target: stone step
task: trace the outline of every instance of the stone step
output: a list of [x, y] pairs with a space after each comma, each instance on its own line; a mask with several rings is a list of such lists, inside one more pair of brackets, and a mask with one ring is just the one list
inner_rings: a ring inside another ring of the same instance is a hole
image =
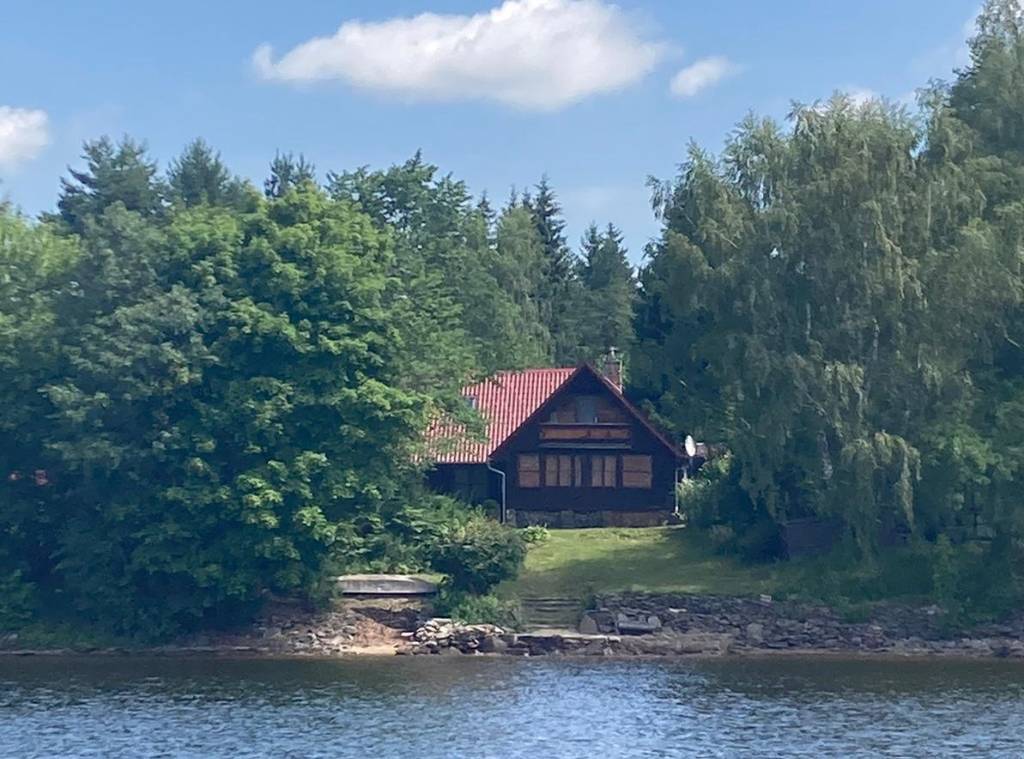
[[578, 604], [580, 603], [579, 599], [568, 597], [553, 597], [531, 596], [525, 596], [521, 598], [523, 601], [538, 602], [548, 602], [570, 604]]
[[573, 609], [581, 609], [582, 605], [578, 602], [561, 603], [551, 602], [538, 602], [522, 601], [521, 605], [526, 608], [537, 609], [560, 610]]
[[526, 597], [520, 599], [523, 627], [527, 630], [550, 629], [563, 629], [575, 630], [583, 610], [583, 605], [579, 599], [560, 597]]
[[528, 611], [524, 613], [525, 621], [532, 623], [538, 622], [542, 620], [573, 621], [573, 627], [578, 623], [579, 615], [576, 611], [572, 611], [561, 613], [541, 613]]

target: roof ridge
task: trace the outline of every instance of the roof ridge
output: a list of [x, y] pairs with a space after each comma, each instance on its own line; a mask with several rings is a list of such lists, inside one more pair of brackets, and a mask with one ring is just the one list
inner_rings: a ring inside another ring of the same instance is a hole
[[535, 372], [550, 372], [573, 371], [579, 367], [577, 366], [568, 366], [564, 367], [529, 367], [521, 369], [506, 369], [500, 370], [489, 376], [494, 376], [498, 374], [520, 373]]

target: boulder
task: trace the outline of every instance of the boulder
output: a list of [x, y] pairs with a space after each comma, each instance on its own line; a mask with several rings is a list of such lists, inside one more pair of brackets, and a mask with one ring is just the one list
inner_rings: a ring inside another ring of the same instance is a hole
[[478, 646], [477, 650], [483, 653], [492, 654], [500, 654], [505, 653], [508, 649], [508, 645], [501, 636], [493, 635], [482, 638]]
[[748, 642], [752, 645], [761, 645], [764, 641], [764, 625], [758, 622], [751, 622], [746, 627], [746, 637]]
[[624, 614], [619, 614], [616, 619], [618, 631], [623, 634], [639, 635], [655, 633], [662, 628], [662, 623], [659, 617], [655, 615], [639, 616], [628, 616]]
[[604, 608], [585, 612], [578, 627], [580, 633], [589, 635], [600, 634], [615, 634], [617, 630], [616, 616]]

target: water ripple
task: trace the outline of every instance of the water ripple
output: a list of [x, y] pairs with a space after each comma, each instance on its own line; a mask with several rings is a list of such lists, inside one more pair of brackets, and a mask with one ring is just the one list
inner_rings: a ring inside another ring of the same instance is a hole
[[0, 661], [0, 755], [14, 757], [367, 757], [371, 759], [496, 758], [801, 757], [1024, 756], [1024, 666], [1006, 662], [877, 662], [798, 659], [652, 662], [430, 658], [343, 661], [345, 662], [53, 659]]

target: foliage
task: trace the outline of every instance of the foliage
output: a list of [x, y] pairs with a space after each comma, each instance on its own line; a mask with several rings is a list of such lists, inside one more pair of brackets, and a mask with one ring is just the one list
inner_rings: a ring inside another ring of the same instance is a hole
[[[928, 401], [928, 393], [910, 393], [926, 373], [941, 370], [917, 362], [921, 300], [916, 261], [906, 253], [912, 249], [911, 202], [899, 188], [913, 184], [912, 152], [919, 137], [902, 115], [877, 104], [861, 107], [839, 97], [825, 107], [797, 109], [792, 135], [782, 136], [773, 124], [750, 119], [739, 127], [719, 164], [694, 148], [677, 184], [667, 188], [662, 207], [667, 231], [645, 274], [646, 304], [673, 323], [669, 331], [641, 347], [649, 353], [636, 362], [645, 382], [669, 386], [659, 375], [678, 373], [681, 396], [671, 388], [665, 400], [670, 412], [689, 417], [699, 433], [726, 440], [739, 466], [742, 489], [775, 520], [857, 506], [846, 515], [866, 545], [872, 525], [883, 513], [911, 521], [910, 498], [919, 463], [918, 450], [896, 433], [909, 405]], [[827, 215], [830, 225], [814, 223]]]
[[879, 602], [901, 601], [910, 604], [933, 602], [941, 609], [943, 621], [950, 630], [962, 629], [976, 623], [1004, 617], [1020, 604], [1023, 589], [1009, 563], [1011, 554], [1003, 548], [976, 544], [954, 545], [945, 535], [935, 542], [921, 541], [883, 552], [875, 563], [865, 564], [855, 554], [841, 550], [827, 556], [794, 562], [787, 570], [785, 584], [789, 596], [824, 602], [837, 609], [851, 613], [862, 611]]
[[535, 189], [535, 194], [526, 194], [522, 200], [522, 207], [528, 211], [532, 220], [541, 249], [541, 264], [537, 273], [537, 292], [541, 320], [552, 338], [554, 362], [558, 365], [572, 364], [579, 360], [579, 322], [575, 312], [581, 297], [580, 283], [576, 275], [577, 260], [567, 243], [562, 209], [547, 176], [543, 176]]
[[652, 185], [665, 228], [643, 272], [631, 381], [675, 427], [728, 446], [751, 507], [724, 520], [740, 540], [747, 529], [769, 533], [767, 521], [748, 517], [762, 512], [775, 525], [807, 515], [842, 519], [868, 562], [877, 559], [879, 531], [901, 529], [931, 540], [947, 533], [955, 543], [993, 531], [1021, 536], [1022, 515], [1014, 485], [1023, 465], [1020, 427], [1024, 281], [1020, 267], [1024, 211], [1021, 202], [1020, 100], [1021, 11], [1015, 0], [992, 0], [981, 15], [970, 63], [950, 86], [937, 85], [925, 94], [923, 120], [911, 119], [902, 108], [882, 102], [856, 103], [840, 95], [826, 103], [794, 107], [789, 131], [750, 116], [739, 125], [719, 158], [693, 147], [676, 181]]
[[462, 524], [452, 525], [444, 532], [431, 557], [431, 564], [434, 569], [447, 575], [452, 589], [457, 592], [485, 595], [499, 583], [515, 577], [522, 565], [526, 554], [526, 546], [517, 530], [482, 516], [474, 516]]
[[464, 624], [492, 624], [513, 629], [516, 625], [515, 606], [513, 602], [500, 599], [493, 595], [475, 595], [455, 590], [450, 587], [443, 587], [433, 603], [434, 613], [443, 617], [447, 617]]
[[[43, 405], [30, 426], [16, 431], [39, 459], [25, 462], [26, 472], [46, 467], [46, 487], [34, 487], [26, 477], [4, 489], [16, 503], [9, 535], [39, 548], [12, 547], [13, 556], [36, 557], [32, 572], [62, 590], [77, 611], [104, 621], [114, 630], [162, 636], [243, 616], [267, 593], [306, 593], [317, 584], [325, 558], [344, 524], [386, 508], [403, 479], [415, 476], [411, 463], [430, 405], [428, 396], [401, 387], [402, 347], [387, 300], [392, 287], [388, 241], [348, 202], [331, 200], [309, 184], [240, 214], [232, 208], [196, 207], [151, 217], [129, 209], [120, 198], [88, 218], [79, 255], [64, 273], [68, 284], [50, 292], [57, 356], [48, 373], [21, 375]], [[99, 189], [102, 178], [78, 171], [79, 184]], [[3, 429], [13, 429], [16, 409], [7, 409]]]
[[550, 532], [547, 527], [540, 525], [533, 525], [522, 529], [520, 533], [523, 542], [530, 546], [545, 543], [550, 539]]
[[593, 363], [612, 347], [627, 352], [633, 341], [633, 316], [637, 289], [633, 268], [629, 262], [621, 233], [612, 223], [602, 232], [593, 223], [585, 232], [582, 242], [582, 257], [579, 265], [578, 274], [582, 289], [577, 318], [580, 356]]
[[730, 453], [713, 459], [702, 467], [694, 477], [678, 484], [680, 512], [688, 525], [706, 532], [709, 540], [718, 553], [735, 554], [746, 561], [757, 562], [773, 561], [785, 555], [785, 549], [779, 527], [764, 508], [752, 501], [742, 486], [739, 469]]
[[168, 194], [172, 202], [191, 207], [203, 205], [230, 206], [252, 210], [252, 195], [257, 190], [243, 180], [233, 177], [218, 152], [213, 150], [205, 141], [198, 139], [188, 145], [180, 156], [171, 162], [167, 171]]
[[306, 185], [314, 185], [316, 181], [316, 170], [314, 165], [306, 160], [302, 153], [296, 159], [292, 153], [282, 154], [278, 152], [271, 163], [269, 176], [264, 183], [264, 193], [269, 198], [280, 198], [284, 196], [290, 191]]
[[36, 610], [37, 604], [36, 589], [33, 584], [27, 581], [20, 570], [15, 570], [4, 575], [0, 575], [0, 631], [18, 629], [31, 620]]
[[431, 572], [431, 561], [441, 543], [453, 525], [463, 524], [477, 512], [458, 500], [442, 495], [428, 492], [421, 483], [410, 483], [402, 494], [380, 511], [362, 513], [340, 526], [329, 559], [329, 574], [368, 572]]
[[[536, 291], [529, 275], [541, 262], [542, 253], [534, 230], [516, 214], [502, 214], [495, 231], [489, 205], [474, 204], [465, 184], [449, 176], [439, 176], [438, 169], [417, 154], [403, 164], [379, 172], [363, 168], [350, 172], [328, 174], [331, 195], [351, 200], [394, 236], [396, 250], [395, 273], [403, 282], [398, 303], [408, 313], [397, 326], [409, 332], [405, 343], [418, 348], [404, 374], [421, 387], [450, 386], [456, 394], [465, 379], [503, 369], [547, 364], [550, 336], [540, 324]], [[423, 329], [433, 324], [432, 332]]]
[[39, 426], [51, 409], [38, 389], [55, 375], [60, 359], [60, 344], [56, 333], [60, 322], [53, 306], [57, 297], [76, 297], [82, 292], [69, 275], [76, 264], [80, 251], [74, 240], [63, 239], [45, 225], [34, 225], [8, 211], [0, 211], [0, 414], [0, 626], [22, 618], [32, 609], [38, 582], [44, 575], [57, 548], [56, 535], [61, 522], [53, 502], [49, 474], [55, 458], [38, 435]]
[[147, 219], [153, 219], [164, 211], [165, 184], [157, 179], [158, 167], [147, 155], [145, 145], [126, 137], [116, 144], [106, 136], [97, 140], [85, 143], [83, 155], [87, 165], [84, 170], [69, 169], [69, 177], [62, 179], [57, 219], [70, 230], [78, 234], [86, 234], [90, 222], [100, 217], [109, 206], [119, 202], [127, 210]]

